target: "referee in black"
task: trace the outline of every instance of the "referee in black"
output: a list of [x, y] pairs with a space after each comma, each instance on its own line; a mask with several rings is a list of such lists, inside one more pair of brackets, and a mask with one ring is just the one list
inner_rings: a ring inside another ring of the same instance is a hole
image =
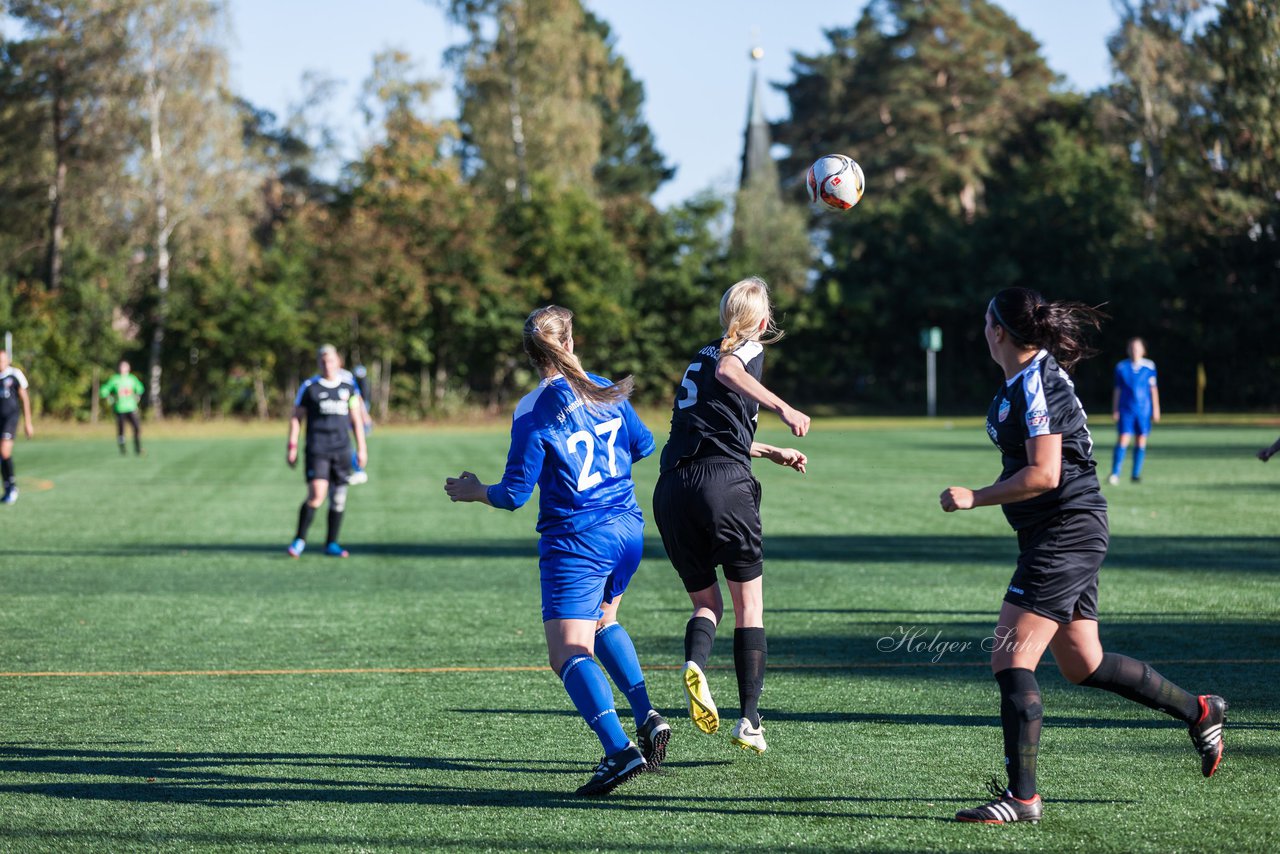
[[947, 512], [999, 504], [1017, 534], [1020, 552], [993, 635], [991, 666], [1002, 697], [1000, 709], [1009, 786], [992, 802], [956, 813], [957, 820], [993, 824], [1041, 820], [1042, 804], [1036, 785], [1036, 765], [1042, 718], [1041, 696], [1034, 670], [1048, 647], [1063, 675], [1073, 683], [1103, 689], [1167, 714], [1187, 724], [1205, 778], [1214, 774], [1222, 758], [1226, 702], [1216, 695], [1193, 695], [1166, 679], [1144, 662], [1103, 651], [1098, 632], [1098, 575], [1109, 543], [1108, 507], [1099, 487], [1086, 416], [1067, 371], [1091, 352], [1082, 340], [1085, 327], [1098, 327], [1103, 315], [1081, 303], [1049, 302], [1027, 288], [1008, 288], [997, 293], [986, 309], [984, 333], [991, 357], [1005, 374], [987, 415], [986, 430], [1002, 456], [1002, 472], [994, 484], [975, 490], [953, 486], [940, 493], [941, 508]]
[[308, 494], [300, 508], [296, 534], [287, 551], [292, 557], [299, 557], [305, 548], [307, 532], [319, 507], [329, 498], [328, 528], [325, 555], [346, 558], [349, 554], [337, 541], [344, 513], [351, 467], [350, 432], [355, 435], [358, 461], [362, 467], [367, 463], [367, 452], [362, 419], [357, 390], [352, 382], [340, 377], [341, 365], [336, 348], [327, 344], [320, 347], [318, 357], [321, 373], [303, 382], [298, 392], [289, 426], [287, 461], [291, 468], [297, 464], [298, 442], [302, 421], [306, 421], [306, 442], [305, 465]]
[[654, 514], [667, 555], [680, 576], [695, 608], [686, 628], [683, 680], [693, 722], [704, 734], [716, 733], [720, 719], [704, 673], [724, 607], [715, 568], [722, 565], [735, 612], [734, 655], [740, 702], [740, 718], [731, 735], [731, 742], [760, 754], [767, 749], [757, 704], [763, 688], [767, 648], [763, 623], [761, 488], [751, 471], [751, 458], [762, 457], [804, 473], [807, 458], [795, 449], [774, 447], [754, 440], [760, 406], [774, 411], [798, 438], [808, 433], [810, 418], [787, 404], [761, 384], [764, 345], [782, 337], [773, 323], [767, 285], [754, 276], [732, 285], [721, 300], [722, 338], [703, 347], [686, 370], [673, 409], [670, 438], [661, 455], [661, 472], [654, 494]]

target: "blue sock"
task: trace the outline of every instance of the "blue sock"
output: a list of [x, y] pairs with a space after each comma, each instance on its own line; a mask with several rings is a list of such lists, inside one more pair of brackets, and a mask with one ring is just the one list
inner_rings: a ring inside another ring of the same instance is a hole
[[1140, 446], [1135, 448], [1133, 464], [1133, 471], [1132, 475], [1135, 479], [1140, 477], [1145, 457], [1145, 448]]
[[603, 672], [590, 656], [578, 655], [569, 659], [562, 668], [560, 675], [565, 688], [583, 718], [600, 739], [606, 755], [611, 755], [627, 747], [630, 742], [623, 730], [614, 707], [612, 690]]
[[617, 623], [611, 623], [595, 634], [595, 653], [615, 683], [627, 695], [637, 727], [641, 725], [652, 708], [645, 681], [632, 640], [624, 627]]
[[1113, 454], [1113, 460], [1112, 475], [1118, 477], [1122, 467], [1126, 451], [1124, 446], [1118, 444], [1114, 447]]

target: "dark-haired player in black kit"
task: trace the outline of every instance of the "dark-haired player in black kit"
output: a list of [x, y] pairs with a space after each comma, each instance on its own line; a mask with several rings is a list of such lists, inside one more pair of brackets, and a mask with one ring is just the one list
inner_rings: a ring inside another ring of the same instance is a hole
[[305, 381], [299, 389], [290, 423], [286, 462], [292, 467], [296, 465], [298, 450], [297, 446], [302, 420], [306, 421], [306, 447], [305, 462], [308, 496], [300, 507], [297, 532], [287, 551], [292, 557], [299, 557], [305, 548], [307, 533], [316, 512], [328, 495], [330, 504], [325, 555], [347, 558], [348, 553], [337, 541], [344, 513], [351, 467], [351, 451], [349, 432], [355, 434], [358, 460], [362, 467], [366, 464], [367, 456], [361, 406], [351, 403], [359, 394], [353, 384], [340, 376], [341, 362], [333, 345], [322, 345], [318, 354], [321, 373]]
[[762, 575], [763, 569], [760, 485], [751, 473], [751, 458], [761, 456], [804, 473], [807, 457], [795, 449], [779, 448], [754, 441], [759, 406], [775, 411], [796, 437], [806, 435], [811, 420], [769, 391], [760, 381], [763, 362], [762, 335], [771, 343], [781, 336], [773, 325], [767, 285], [755, 277], [735, 283], [722, 297], [720, 313], [725, 336], [700, 350], [685, 372], [673, 409], [671, 436], [661, 455], [661, 474], [654, 493], [654, 514], [665, 549], [693, 602], [694, 612], [686, 627], [684, 685], [694, 723], [706, 735], [717, 732], [720, 719], [704, 673], [724, 607], [715, 568], [723, 566], [735, 611], [734, 655], [740, 702], [740, 718], [730, 738], [735, 745], [760, 753], [767, 749], [757, 704], [763, 687], [767, 649], [763, 620]]
[[31, 439], [34, 433], [28, 389], [28, 382], [23, 372], [10, 364], [10, 354], [4, 350], [0, 350], [0, 478], [3, 482], [3, 496], [0, 503], [13, 504], [17, 501], [18, 491], [12, 454], [19, 419], [21, 415], [26, 438]]
[[1034, 672], [1047, 646], [1061, 671], [1072, 683], [1103, 689], [1170, 715], [1187, 724], [1205, 777], [1212, 776], [1222, 757], [1226, 702], [1216, 695], [1193, 695], [1161, 676], [1146, 663], [1103, 650], [1098, 633], [1098, 574], [1109, 544], [1107, 505], [1100, 491], [1085, 413], [1067, 371], [1090, 352], [1081, 339], [1084, 326], [1097, 327], [1103, 315], [1081, 303], [1047, 302], [1038, 294], [1023, 287], [1001, 290], [987, 307], [984, 333], [992, 359], [1003, 368], [1005, 379], [989, 408], [986, 429], [1002, 455], [1003, 469], [995, 484], [976, 490], [951, 486], [939, 496], [944, 512], [999, 504], [1018, 537], [1020, 553], [995, 629], [991, 665], [999, 687], [1008, 786], [995, 801], [956, 813], [957, 820], [995, 824], [1018, 821], [1038, 822], [1043, 812], [1035, 775], [1042, 714], [1041, 696]]

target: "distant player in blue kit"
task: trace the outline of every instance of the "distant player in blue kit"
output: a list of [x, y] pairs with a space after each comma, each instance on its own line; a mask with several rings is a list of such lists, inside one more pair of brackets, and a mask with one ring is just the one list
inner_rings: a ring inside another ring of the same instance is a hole
[[1148, 437], [1153, 423], [1158, 423], [1161, 416], [1155, 363], [1146, 358], [1145, 344], [1141, 338], [1134, 337], [1127, 344], [1128, 359], [1117, 363], [1115, 370], [1115, 386], [1113, 396], [1113, 417], [1117, 422], [1118, 440], [1113, 452], [1113, 462], [1109, 483], [1118, 484], [1126, 451], [1133, 436], [1137, 439], [1132, 468], [1132, 482], [1140, 482]]
[[1041, 821], [1043, 806], [1037, 789], [1036, 770], [1043, 715], [1042, 699], [1035, 671], [1046, 649], [1051, 651], [1060, 673], [1072, 683], [1106, 691], [1164, 713], [1186, 724], [1205, 777], [1213, 776], [1222, 759], [1227, 703], [1221, 696], [1190, 694], [1144, 662], [1102, 649], [1098, 624], [1099, 571], [1110, 542], [1106, 500], [1100, 492], [1087, 417], [1067, 371], [1090, 353], [1082, 332], [1101, 323], [1101, 313], [1080, 303], [1048, 302], [1033, 290], [1016, 287], [999, 291], [986, 307], [984, 334], [991, 358], [1001, 367], [1004, 377], [988, 410], [986, 430], [1001, 454], [1002, 470], [995, 483], [976, 489], [952, 486], [940, 493], [940, 506], [946, 513], [998, 504], [1016, 532], [1020, 551], [991, 640], [991, 670], [999, 689], [1008, 788], [994, 791], [997, 800], [956, 813], [958, 821], [991, 824]]
[[[619, 602], [639, 564], [643, 549], [643, 518], [634, 494], [631, 465], [654, 452], [654, 439], [627, 400], [634, 384], [630, 377], [615, 383], [585, 372], [574, 353], [571, 310], [550, 305], [530, 313], [523, 330], [523, 347], [542, 378], [537, 388], [521, 400], [514, 414], [507, 467], [500, 483], [485, 485], [470, 471], [446, 480], [445, 491], [453, 501], [478, 502], [513, 511], [527, 502], [536, 486], [540, 487], [539, 546], [543, 620], [550, 662], [584, 720], [601, 740], [605, 754], [590, 780], [576, 791], [581, 796], [602, 796], [641, 771], [657, 768], [665, 758], [671, 727], [652, 706], [632, 640], [616, 619]], [[612, 690], [592, 655], [597, 656], [631, 703], [640, 747], [628, 739], [615, 711]]]

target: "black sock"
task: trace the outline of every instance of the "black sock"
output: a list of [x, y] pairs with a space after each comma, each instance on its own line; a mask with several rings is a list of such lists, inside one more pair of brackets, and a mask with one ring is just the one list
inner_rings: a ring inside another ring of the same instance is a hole
[[328, 514], [327, 544], [336, 543], [338, 540], [340, 529], [345, 511], [337, 510], [330, 507]]
[[734, 634], [734, 657], [740, 700], [741, 716], [747, 718], [755, 728], [760, 726], [758, 703], [763, 687], [767, 654], [767, 645], [764, 627], [753, 628], [736, 628]]
[[0, 478], [2, 478], [6, 486], [10, 486], [14, 483], [15, 477], [15, 469], [12, 457], [0, 459]]
[[705, 669], [711, 653], [717, 628], [716, 623], [706, 617], [692, 617], [686, 625], [685, 644], [685, 660], [694, 662], [701, 668]]
[[1036, 765], [1042, 720], [1041, 694], [1033, 671], [1023, 668], [1009, 668], [996, 673], [995, 678], [1000, 687], [1001, 699], [1001, 719], [1004, 738], [1005, 761], [1009, 780], [1009, 790], [1017, 799], [1028, 800], [1036, 795]]
[[139, 433], [134, 433], [134, 447], [136, 455], [141, 455], [142, 449]]
[[1199, 698], [1163, 677], [1148, 664], [1119, 654], [1105, 653], [1097, 670], [1079, 684], [1113, 692], [1125, 698], [1163, 712], [1191, 725], [1200, 718]]
[[307, 533], [317, 510], [308, 503], [304, 501], [300, 508], [296, 538], [305, 540]]

